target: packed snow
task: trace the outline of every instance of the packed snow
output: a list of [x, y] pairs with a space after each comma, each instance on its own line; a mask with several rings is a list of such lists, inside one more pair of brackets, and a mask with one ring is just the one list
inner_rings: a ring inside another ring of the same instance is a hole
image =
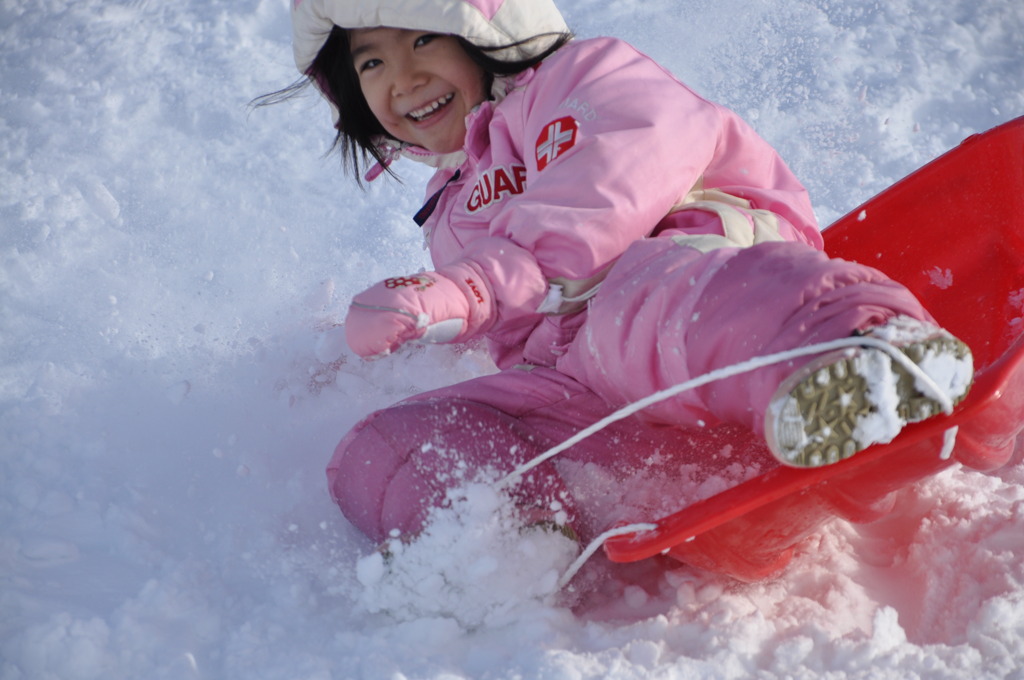
[[[411, 215], [418, 208], [426, 169], [401, 165], [402, 184], [382, 180], [362, 191], [342, 174], [330, 147], [330, 113], [315, 96], [252, 111], [249, 100], [293, 82], [287, 0], [0, 0], [0, 680], [168, 679], [247, 680], [407, 679], [992, 678], [1024, 678], [1024, 467], [1012, 465], [988, 475], [953, 468], [924, 483], [886, 519], [859, 527], [836, 521], [804, 545], [788, 571], [753, 585], [659, 561], [614, 568], [597, 554], [564, 592], [556, 584], [575, 554], [559, 533], [522, 532], [486, 476], [461, 489], [418, 542], [383, 554], [345, 522], [328, 498], [322, 470], [336, 442], [360, 418], [405, 396], [494, 370], [482, 350], [429, 347], [367, 364], [352, 357], [336, 327], [352, 294], [382, 278], [428, 265]], [[736, 109], [776, 146], [807, 185], [825, 224], [968, 136], [1024, 114], [1024, 4], [1016, 0], [755, 0], [561, 0], [561, 7], [579, 36], [614, 34], [636, 44], [706, 96]]]

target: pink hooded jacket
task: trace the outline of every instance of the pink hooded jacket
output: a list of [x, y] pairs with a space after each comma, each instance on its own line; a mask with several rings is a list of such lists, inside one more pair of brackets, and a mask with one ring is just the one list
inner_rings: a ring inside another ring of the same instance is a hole
[[[389, 151], [439, 168], [427, 187], [428, 202], [418, 215], [436, 268], [455, 266], [475, 273], [490, 321], [484, 328], [499, 367], [521, 363], [552, 366], [586, 315], [585, 304], [630, 245], [671, 228], [678, 241], [681, 227], [693, 247], [703, 250], [777, 240], [797, 240], [820, 248], [822, 243], [807, 194], [774, 150], [735, 114], [696, 95], [653, 61], [621, 41], [605, 38], [571, 42], [537, 67], [510, 78], [496, 78], [492, 98], [468, 116], [464, 151], [441, 156], [419, 148], [395, 144]], [[374, 2], [300, 0], [294, 12], [296, 62], [306, 69], [334, 24], [350, 28], [384, 25], [454, 33], [484, 45], [501, 45], [566, 28], [553, 4], [543, 0], [378, 0]]]
[[612, 266], [632, 243], [681, 224], [689, 234], [723, 236], [694, 240], [701, 248], [748, 245], [765, 240], [800, 240], [821, 248], [821, 240], [806, 192], [771, 147], [730, 111], [704, 100], [629, 45], [611, 38], [572, 42], [535, 69], [525, 72], [509, 83], [510, 90], [501, 102], [485, 102], [469, 117], [465, 161], [457, 168], [440, 169], [428, 186], [428, 196], [437, 194], [436, 205], [423, 224], [433, 260], [439, 268], [462, 258], [474, 261], [483, 272], [496, 300], [499, 322], [488, 331], [499, 367], [524, 361], [548, 366], [579, 322], [577, 318]]

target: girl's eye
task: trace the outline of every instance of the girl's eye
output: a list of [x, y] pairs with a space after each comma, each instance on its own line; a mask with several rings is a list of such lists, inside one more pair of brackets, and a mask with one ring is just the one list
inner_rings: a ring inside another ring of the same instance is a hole
[[358, 68], [358, 72], [361, 73], [372, 69], [378, 66], [382, 63], [380, 59], [368, 59], [361, 63]]
[[414, 43], [414, 47], [420, 47], [425, 45], [441, 37], [439, 34], [425, 34], [417, 37]]

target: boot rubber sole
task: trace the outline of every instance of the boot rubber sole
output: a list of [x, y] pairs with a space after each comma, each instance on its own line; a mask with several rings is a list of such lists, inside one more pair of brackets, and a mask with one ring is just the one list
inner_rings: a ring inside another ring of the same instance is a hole
[[[907, 423], [919, 422], [943, 412], [943, 404], [927, 391], [918, 388], [914, 374], [884, 351], [876, 348], [852, 348], [824, 355], [786, 378], [769, 407], [766, 425], [766, 439], [773, 455], [785, 465], [809, 468], [831, 464], [849, 457], [874, 444], [890, 442]], [[970, 386], [971, 356], [968, 346], [948, 333], [941, 333], [898, 348], [929, 375], [956, 405], [965, 397]]]

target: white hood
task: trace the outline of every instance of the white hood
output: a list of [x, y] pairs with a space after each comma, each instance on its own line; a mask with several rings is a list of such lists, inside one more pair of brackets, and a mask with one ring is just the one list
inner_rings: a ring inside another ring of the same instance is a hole
[[[480, 47], [497, 47], [552, 33], [563, 33], [569, 30], [558, 9], [551, 0], [294, 0], [292, 13], [294, 58], [299, 71], [305, 74], [335, 25], [347, 29], [385, 26], [458, 35]], [[519, 60], [537, 55], [553, 43], [553, 39], [537, 40], [510, 50], [500, 51], [493, 54], [496, 59]]]

